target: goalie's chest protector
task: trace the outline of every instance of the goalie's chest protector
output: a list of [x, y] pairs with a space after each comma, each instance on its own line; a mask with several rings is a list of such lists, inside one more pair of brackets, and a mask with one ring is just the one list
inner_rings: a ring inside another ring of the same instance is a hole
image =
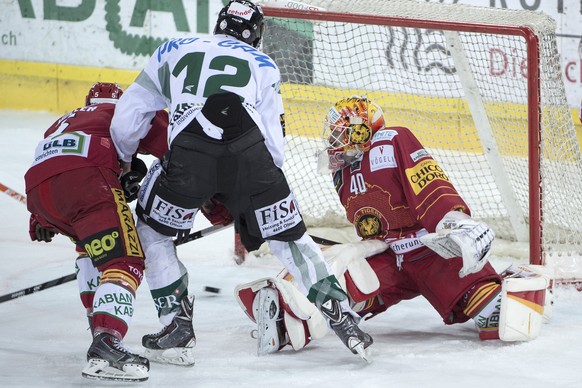
[[436, 225], [443, 215], [455, 206], [462, 207], [466, 206], [442, 170], [409, 130], [401, 127], [392, 127], [377, 132], [374, 136], [369, 151], [365, 152], [361, 160], [337, 172], [334, 176], [334, 183], [342, 204], [345, 208], [347, 217], [362, 238], [400, 238], [416, 232], [428, 225]]

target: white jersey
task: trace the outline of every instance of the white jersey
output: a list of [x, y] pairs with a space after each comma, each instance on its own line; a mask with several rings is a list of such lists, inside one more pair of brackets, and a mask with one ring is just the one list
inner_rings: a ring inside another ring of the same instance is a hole
[[198, 115], [207, 98], [211, 95], [225, 91], [233, 92], [241, 97], [245, 108], [262, 133], [267, 147], [271, 154], [276, 165], [281, 168], [283, 164], [284, 152], [284, 139], [283, 104], [280, 92], [280, 72], [274, 61], [267, 55], [247, 44], [227, 35], [216, 35], [202, 38], [187, 38], [171, 40], [164, 43], [157, 49], [142, 72], [123, 94], [117, 104], [111, 126], [111, 134], [119, 156], [124, 161], [129, 162], [137, 149], [139, 140], [145, 136], [149, 130], [151, 120], [159, 109], [168, 108], [170, 115], [168, 134], [169, 143]]

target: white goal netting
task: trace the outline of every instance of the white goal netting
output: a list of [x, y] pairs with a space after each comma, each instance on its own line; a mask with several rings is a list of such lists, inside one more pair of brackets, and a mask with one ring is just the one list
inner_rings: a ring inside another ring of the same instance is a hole
[[399, 0], [306, 1], [299, 3], [277, 0], [263, 3], [268, 22], [263, 48], [280, 65], [283, 81], [282, 91], [286, 107], [287, 129], [286, 171], [308, 224], [312, 226], [338, 226], [346, 224], [343, 209], [336, 197], [330, 177], [317, 175], [315, 153], [323, 147], [322, 132], [325, 113], [336, 100], [353, 94], [366, 95], [382, 107], [389, 124], [409, 127], [439, 162], [471, 208], [474, 216], [489, 223], [501, 239], [529, 244], [531, 262], [559, 263], [559, 277], [582, 277], [582, 159], [562, 80], [553, 19], [536, 12]]

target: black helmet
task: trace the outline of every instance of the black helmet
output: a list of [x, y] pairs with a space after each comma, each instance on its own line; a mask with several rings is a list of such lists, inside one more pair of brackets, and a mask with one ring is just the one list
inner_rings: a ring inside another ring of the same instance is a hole
[[219, 13], [216, 25], [214, 30], [214, 34], [227, 34], [255, 47], [259, 46], [264, 30], [264, 15], [260, 6], [256, 5], [250, 1], [244, 0], [231, 0]]

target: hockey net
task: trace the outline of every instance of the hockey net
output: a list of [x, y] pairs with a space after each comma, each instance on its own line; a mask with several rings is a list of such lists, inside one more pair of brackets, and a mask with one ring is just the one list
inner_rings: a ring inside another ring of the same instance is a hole
[[554, 20], [542, 13], [410, 0], [352, 0], [304, 1], [270, 0], [262, 3], [268, 21], [263, 48], [280, 66], [283, 81], [282, 90], [286, 110], [287, 138], [285, 170], [308, 226], [342, 227], [347, 224], [343, 209], [336, 196], [330, 176], [319, 175], [316, 170], [316, 152], [324, 147], [322, 137], [323, 119], [330, 106], [339, 99], [354, 94], [367, 96], [383, 108], [388, 125], [406, 126], [412, 130], [440, 164], [472, 210], [473, 217], [486, 221], [495, 231], [497, 238], [529, 246], [529, 261], [534, 264], [546, 264], [554, 268], [556, 278], [582, 280], [582, 159], [561, 76], [559, 53], [557, 49]]

